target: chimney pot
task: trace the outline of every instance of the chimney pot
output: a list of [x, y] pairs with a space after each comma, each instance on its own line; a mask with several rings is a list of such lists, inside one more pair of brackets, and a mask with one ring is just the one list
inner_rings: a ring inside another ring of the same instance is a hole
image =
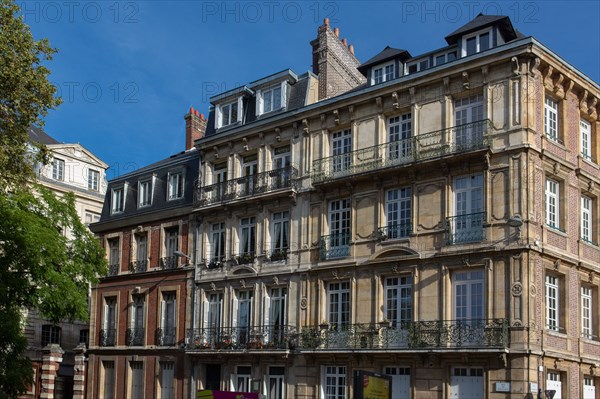
[[203, 113], [201, 114], [200, 115], [200, 119], [203, 120], [205, 119], [205, 117]]
[[189, 112], [191, 114], [195, 113], [194, 112], [194, 108], [192, 107], [190, 107]]
[[349, 46], [350, 47], [348, 47], [351, 54], [354, 55], [354, 47], [351, 43]]
[[334, 30], [334, 34], [337, 36], [335, 37], [339, 37], [339, 35], [340, 31], [338, 27], [335, 27]]
[[325, 18], [324, 21], [324, 26], [329, 27], [330, 22], [329, 18]]
[[186, 151], [194, 147], [194, 143], [195, 141], [204, 137], [207, 123], [205, 119], [204, 120], [204, 115], [199, 113], [199, 111], [190, 106], [190, 113], [187, 115], [185, 115], [186, 125]]
[[347, 45], [347, 40], [345, 37], [342, 41], [342, 42], [346, 47]]

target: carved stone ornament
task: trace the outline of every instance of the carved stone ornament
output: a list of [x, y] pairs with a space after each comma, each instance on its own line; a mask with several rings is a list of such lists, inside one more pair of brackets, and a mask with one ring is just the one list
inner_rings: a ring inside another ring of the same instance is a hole
[[529, 291], [530, 295], [530, 296], [535, 297], [537, 294], [537, 290], [536, 286], [532, 284], [530, 287]]
[[278, 276], [273, 276], [273, 284], [275, 285], [279, 285], [279, 280]]
[[393, 105], [394, 109], [399, 109], [400, 105], [399, 104], [399, 98], [397, 92], [393, 92], [392, 95]]
[[561, 263], [561, 261], [562, 260], [558, 259], [554, 261], [553, 265], [555, 270], [558, 271], [560, 267]]
[[340, 123], [339, 110], [335, 109], [337, 110], [333, 110], [334, 119], [334, 123], [337, 125], [341, 124]]
[[210, 285], [210, 287], [212, 291], [216, 291], [217, 290], [216, 286], [214, 282], [211, 282]]
[[523, 287], [521, 283], [519, 282], [517, 282], [513, 284], [511, 288], [511, 293], [512, 291], [513, 296], [518, 296], [522, 295], [523, 289]]
[[300, 301], [300, 307], [302, 310], [306, 310], [307, 308], [308, 303], [308, 299], [306, 297], [302, 297]]
[[463, 71], [462, 76], [463, 84], [462, 82], [463, 89], [468, 90], [470, 87], [469, 75], [467, 71]]
[[587, 96], [588, 98], [588, 89], [584, 90], [579, 102], [579, 106], [582, 113], [587, 113], [588, 111]]
[[521, 74], [520, 71], [520, 66], [518, 58], [515, 56], [511, 58], [511, 63], [514, 77], [515, 76], [517, 76]]
[[241, 279], [240, 282], [240, 284], [242, 288], [246, 288], [246, 281], [243, 279]]

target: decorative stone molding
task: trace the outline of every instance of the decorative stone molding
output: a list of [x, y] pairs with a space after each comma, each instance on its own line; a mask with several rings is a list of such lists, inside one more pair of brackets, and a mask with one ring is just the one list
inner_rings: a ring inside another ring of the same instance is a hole
[[354, 106], [352, 105], [351, 104], [348, 108], [349, 116], [351, 121], [354, 120]]
[[517, 282], [512, 285], [511, 290], [513, 296], [521, 296], [523, 291], [523, 287], [521, 283], [519, 282]]
[[[486, 65], [481, 67], [482, 78], [482, 82], [483, 84], [487, 84], [488, 82], [488, 66]], [[515, 58], [514, 56], [513, 58]]]
[[511, 59], [511, 63], [513, 74], [514, 76], [518, 76], [521, 74], [520, 70], [520, 66], [518, 58], [515, 56], [514, 55]]
[[416, 102], [416, 90], [415, 86], [413, 86], [409, 88], [409, 93], [411, 104], [415, 104]]
[[468, 90], [470, 87], [469, 75], [467, 71], [463, 71], [462, 73], [462, 77], [463, 83], [462, 82], [463, 89]]
[[443, 78], [443, 83], [444, 93], [445, 95], [449, 95], [450, 93], [450, 78], [447, 76]]
[[394, 91], [392, 94], [393, 106], [396, 110], [400, 108], [399, 102], [399, 98], [397, 92]]
[[381, 97], [378, 97], [375, 99], [377, 110], [378, 113], [381, 114], [383, 113], [383, 101]]
[[339, 125], [340, 123], [339, 110], [335, 109], [334, 111], [333, 109], [334, 121], [335, 125]]
[[584, 113], [588, 113], [588, 103], [587, 105], [588, 90], [586, 89], [585, 88], [579, 100], [579, 104], [580, 112], [586, 114]]

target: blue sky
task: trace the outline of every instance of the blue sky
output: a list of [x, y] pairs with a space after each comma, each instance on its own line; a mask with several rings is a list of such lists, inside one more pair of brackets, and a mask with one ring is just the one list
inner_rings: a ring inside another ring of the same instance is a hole
[[410, 1], [399, 2], [323, 1], [259, 1], [237, 2], [208, 1], [16, 1], [36, 38], [46, 37], [59, 52], [50, 64], [52, 82], [59, 87], [64, 103], [46, 117], [46, 131], [61, 142], [80, 142], [109, 165], [108, 177], [112, 178], [161, 159], [184, 149], [185, 131], [183, 116], [191, 105], [207, 115], [210, 96], [287, 68], [301, 73], [311, 69], [312, 56], [309, 41], [316, 37], [317, 28], [326, 16], [354, 46], [358, 59], [364, 62], [388, 45], [406, 49], [415, 55], [444, 46], [444, 37], [480, 13], [508, 15], [516, 28], [525, 34], [534, 36], [596, 82], [600, 82], [600, 1], [448, 1], [432, 2]]

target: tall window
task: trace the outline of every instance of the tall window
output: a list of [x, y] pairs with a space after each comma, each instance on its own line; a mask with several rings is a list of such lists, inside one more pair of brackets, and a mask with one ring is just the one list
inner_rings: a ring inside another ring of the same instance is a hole
[[412, 120], [411, 113], [409, 113], [393, 117], [388, 119], [388, 157], [390, 162], [408, 160], [412, 159]]
[[168, 199], [170, 200], [182, 198], [183, 194], [183, 175], [180, 171], [176, 173], [170, 173], [168, 183]]
[[283, 399], [285, 396], [285, 390], [284, 392], [285, 385], [284, 381], [285, 371], [285, 367], [278, 367], [270, 366], [268, 369], [268, 384], [267, 399]]
[[391, 190], [387, 191], [386, 201], [387, 237], [391, 239], [406, 237], [412, 232], [412, 191], [411, 187], [406, 187], [404, 188]]
[[238, 121], [238, 104], [237, 99], [236, 101], [228, 104], [222, 105], [220, 108], [221, 118], [220, 122], [221, 122], [219, 127], [224, 127]]
[[111, 201], [111, 209], [112, 213], [116, 213], [123, 212], [124, 208], [124, 189], [122, 188], [117, 188], [119, 189], [114, 189], [112, 190]]
[[178, 242], [179, 230], [180, 229], [177, 227], [165, 229], [165, 257], [175, 257], [174, 253], [178, 250]]
[[333, 133], [332, 138], [332, 157], [333, 155], [332, 164], [333, 172], [340, 172], [350, 170], [351, 161], [352, 141], [351, 129], [347, 129], [345, 130]]
[[103, 371], [103, 377], [104, 381], [103, 386], [104, 395], [103, 396], [104, 399], [115, 399], [115, 365], [114, 361], [108, 361], [104, 360], [106, 361], [102, 361]]
[[238, 392], [251, 392], [251, 372], [252, 366], [241, 366], [237, 365], [236, 368], [235, 381], [235, 385], [234, 390]]
[[282, 106], [282, 94], [281, 85], [277, 85], [266, 89], [262, 92], [263, 104], [263, 113], [265, 113], [280, 109]]
[[213, 223], [211, 227], [210, 239], [209, 262], [214, 265], [223, 261], [225, 257], [225, 236], [226, 232], [225, 227], [225, 223]]
[[256, 222], [255, 217], [250, 217], [241, 219], [240, 226], [241, 231], [240, 238], [240, 254], [253, 256], [255, 252], [256, 230]]
[[159, 344], [167, 346], [174, 345], [176, 340], [176, 292], [162, 292], [161, 311], [161, 323], [160, 325], [161, 329], [160, 340]]
[[290, 183], [291, 176], [291, 172], [290, 168], [291, 164], [291, 155], [289, 146], [274, 148], [273, 167], [274, 170], [278, 171], [274, 177], [273, 175], [274, 180], [272, 183], [274, 188], [278, 188], [289, 187]]
[[119, 244], [119, 238], [108, 239], [109, 253], [109, 264], [111, 268], [111, 274], [117, 274], [120, 263]]
[[385, 311], [386, 317], [396, 328], [407, 328], [406, 324], [412, 321], [412, 276], [406, 276], [404, 277], [400, 277], [386, 278], [385, 283], [385, 299], [386, 307]]
[[587, 160], [592, 160], [592, 153], [591, 126], [588, 122], [584, 120], [580, 120], [580, 127], [581, 153], [583, 158]]
[[286, 315], [286, 311], [287, 287], [278, 287], [276, 288], [271, 288], [268, 295], [265, 299], [265, 325], [268, 326], [269, 332], [269, 340], [275, 343], [280, 342], [283, 337], [287, 320]]
[[138, 195], [139, 199], [138, 206], [141, 207], [147, 206], [151, 205], [152, 198], [152, 194], [151, 190], [152, 184], [151, 180], [146, 180], [148, 181], [143, 181], [139, 183]]
[[52, 175], [53, 179], [63, 181], [64, 179], [64, 167], [65, 163], [64, 160], [58, 159], [59, 158], [54, 158], [52, 164]]
[[343, 199], [341, 200], [335, 200], [330, 202], [329, 211], [329, 227], [331, 239], [330, 242], [330, 246], [334, 248], [348, 246], [350, 241], [350, 235], [351, 227], [350, 223], [351, 199]]
[[101, 346], [114, 346], [116, 343], [116, 318], [117, 302], [116, 297], [106, 297], [104, 300], [103, 322], [102, 325], [103, 331], [101, 331], [100, 341]]
[[483, 210], [483, 175], [480, 174], [458, 177], [453, 180], [454, 208], [454, 216], [450, 227], [452, 231], [450, 238], [451, 243], [458, 243], [478, 241], [484, 239], [483, 229], [483, 225], [485, 217]]
[[347, 386], [346, 367], [344, 366], [325, 366], [324, 378], [325, 382], [323, 389], [325, 399], [346, 399], [346, 384]]
[[492, 47], [491, 38], [491, 33], [488, 29], [488, 31], [477, 33], [470, 36], [465, 36], [463, 39], [463, 56], [467, 56], [471, 55], [487, 50]]
[[89, 169], [88, 172], [88, 190], [98, 191], [99, 185], [99, 173], [98, 171]]
[[328, 309], [328, 320], [332, 325], [338, 329], [344, 329], [348, 327], [350, 323], [350, 282], [337, 282], [328, 284], [328, 299], [327, 303]]
[[130, 361], [131, 379], [131, 394], [130, 398], [135, 399], [140, 399], [144, 398], [144, 376], [143, 361]]
[[242, 181], [243, 186], [241, 188], [242, 192], [239, 194], [244, 195], [252, 195], [256, 191], [257, 185], [257, 176], [258, 168], [257, 155], [255, 154], [243, 158], [242, 169], [242, 177], [246, 177]]
[[132, 345], [139, 346], [144, 345], [145, 335], [145, 295], [134, 295], [132, 298], [131, 311], [130, 330], [127, 337], [128, 345]]
[[221, 333], [223, 294], [221, 293], [211, 293], [207, 295], [207, 300], [204, 307], [204, 319], [205, 335], [211, 345], [217, 342], [220, 337]]
[[234, 315], [233, 326], [238, 328], [238, 341], [242, 343], [248, 342], [250, 330], [252, 328], [253, 296], [253, 291], [245, 290], [238, 292], [234, 302]]
[[378, 84], [389, 81], [394, 79], [395, 67], [394, 63], [389, 63], [391, 64], [384, 65], [380, 67], [377, 67], [372, 70], [372, 84]]
[[559, 142], [558, 119], [558, 102], [550, 97], [546, 96], [545, 100], [544, 113], [544, 119], [545, 133], [547, 138], [555, 142]]
[[61, 329], [59, 326], [51, 325], [42, 325], [41, 346], [44, 347], [50, 344], [56, 344], [61, 345]]
[[593, 307], [592, 303], [592, 288], [583, 286], [581, 288], [581, 332], [582, 336], [591, 339], [593, 336], [593, 322], [592, 311]]
[[559, 220], [559, 184], [557, 181], [550, 179], [546, 179], [546, 188], [545, 192], [546, 200], [546, 224], [550, 227], [555, 228], [559, 228], [560, 225]]
[[454, 319], [466, 321], [484, 319], [484, 272], [480, 270], [476, 271], [462, 272], [455, 273], [453, 285], [454, 293]]
[[546, 295], [546, 325], [548, 329], [559, 331], [559, 278], [555, 276], [551, 275], [546, 275], [546, 281], [545, 285]]
[[85, 215], [85, 225], [88, 226], [89, 224], [98, 222], [100, 219], [100, 215], [94, 212], [91, 212], [86, 210]]
[[455, 100], [454, 104], [455, 110], [455, 135], [454, 139], [457, 150], [467, 150], [480, 145], [483, 143], [483, 135], [484, 129], [483, 118], [484, 112], [482, 95], [474, 95], [472, 96]]
[[275, 251], [280, 252], [287, 251], [289, 246], [288, 238], [289, 232], [289, 212], [285, 211], [281, 212], [273, 213], [272, 220], [272, 251], [275, 252]]
[[139, 263], [144, 263], [143, 266], [145, 266], [145, 263], [147, 259], [147, 234], [135, 234], [136, 248], [136, 261]]
[[175, 380], [174, 367], [174, 362], [160, 362], [160, 399], [174, 399], [174, 384]]
[[592, 199], [583, 195], [581, 198], [581, 238], [585, 241], [589, 242], [593, 242], [592, 235]]

